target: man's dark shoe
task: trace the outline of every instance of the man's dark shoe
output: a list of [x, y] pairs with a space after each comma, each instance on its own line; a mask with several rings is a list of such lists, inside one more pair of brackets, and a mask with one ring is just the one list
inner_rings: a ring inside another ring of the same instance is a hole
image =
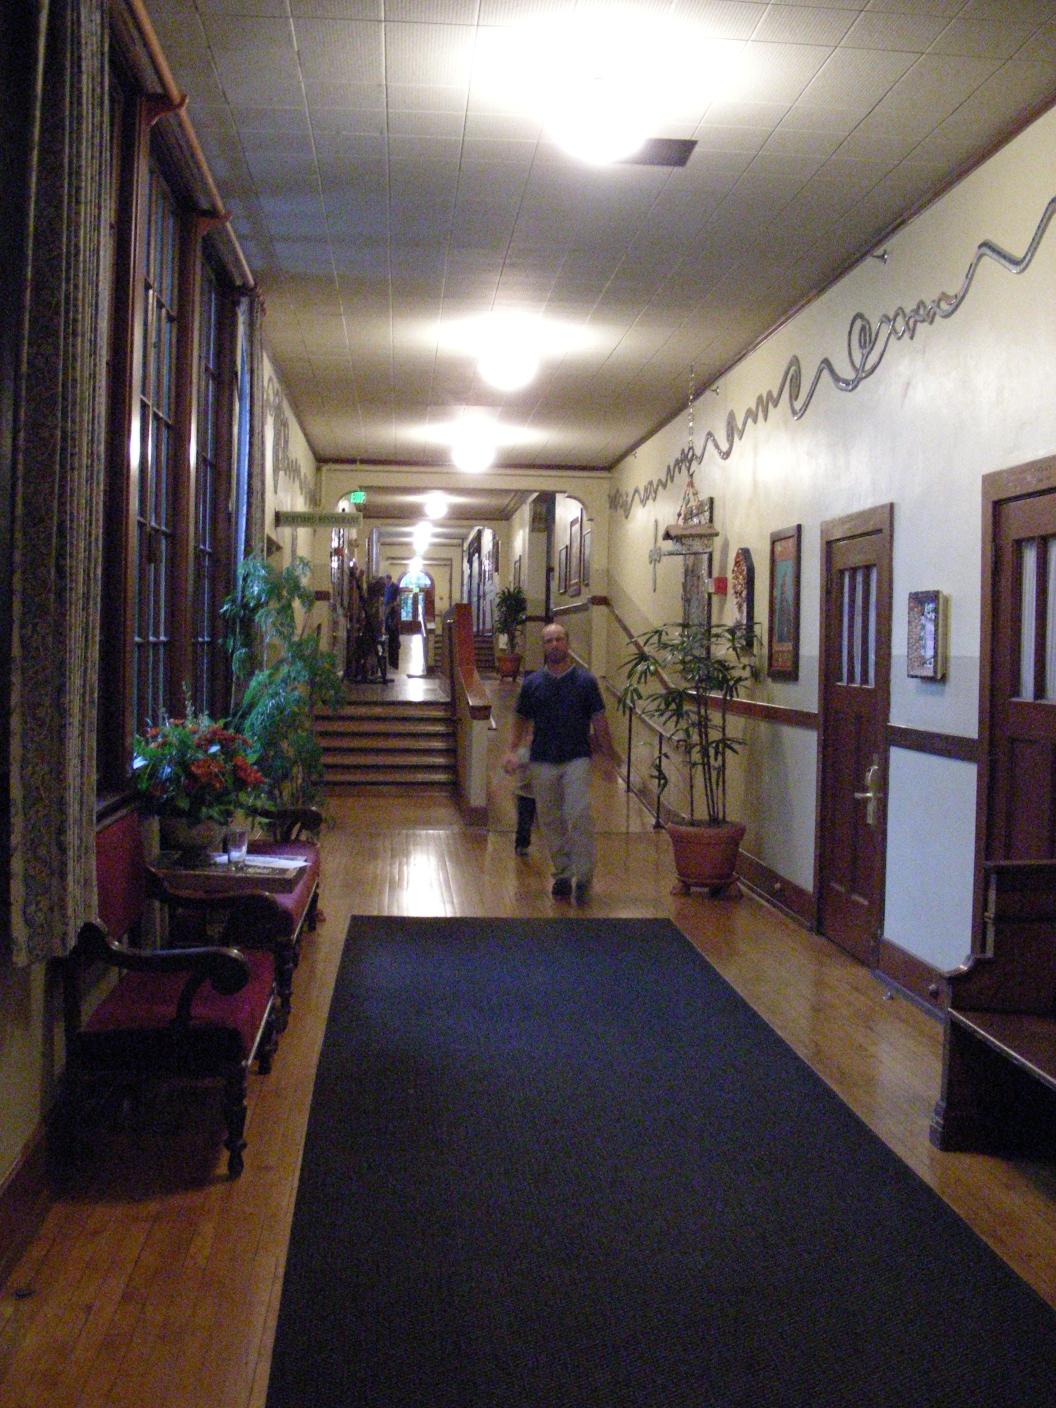
[[577, 903], [582, 903], [589, 897], [590, 885], [590, 881], [579, 880], [575, 882], [574, 891], [574, 897]]
[[529, 851], [529, 843], [524, 841], [519, 840], [515, 842], [515, 854], [518, 856], [526, 856]]
[[556, 898], [570, 898], [573, 891], [573, 883], [571, 878], [567, 877], [559, 877], [553, 881], [551, 892], [552, 896]]

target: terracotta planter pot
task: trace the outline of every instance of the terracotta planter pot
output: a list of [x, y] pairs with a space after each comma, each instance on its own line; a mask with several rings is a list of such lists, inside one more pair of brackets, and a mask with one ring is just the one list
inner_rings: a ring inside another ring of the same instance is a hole
[[734, 881], [737, 856], [746, 827], [741, 823], [725, 822], [717, 825], [689, 826], [668, 823], [666, 827], [672, 842], [676, 872], [681, 886], [685, 891], [692, 887], [707, 888], [713, 895], [722, 891]]
[[522, 657], [521, 653], [513, 653], [497, 652], [495, 658], [497, 671], [499, 679], [510, 679], [516, 681], [521, 667]]

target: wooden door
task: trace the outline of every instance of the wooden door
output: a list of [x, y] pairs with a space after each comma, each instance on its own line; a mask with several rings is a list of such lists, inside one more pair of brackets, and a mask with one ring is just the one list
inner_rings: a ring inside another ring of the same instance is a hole
[[995, 506], [992, 587], [989, 610], [991, 642], [989, 681], [988, 773], [989, 805], [986, 810], [985, 856], [987, 860], [1056, 858], [1056, 492], [997, 502]]
[[821, 559], [822, 567], [818, 821], [815, 881], [820, 931], [864, 963], [875, 965], [883, 912], [887, 763], [886, 732], [890, 697], [892, 505], [886, 505], [822, 525]]

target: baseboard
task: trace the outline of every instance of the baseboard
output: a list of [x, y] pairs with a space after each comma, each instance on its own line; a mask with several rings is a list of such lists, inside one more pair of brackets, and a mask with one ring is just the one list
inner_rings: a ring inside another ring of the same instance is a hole
[[47, 1163], [47, 1144], [44, 1127], [40, 1126], [25, 1147], [14, 1167], [0, 1186], [0, 1283], [6, 1279], [38, 1231], [50, 1206], [51, 1194]]
[[782, 876], [742, 849], [737, 859], [737, 875], [742, 884], [772, 905], [810, 929], [814, 929], [816, 925], [816, 913], [813, 894]]
[[925, 961], [901, 948], [891, 940], [881, 937], [878, 946], [876, 973], [881, 980], [899, 990], [901, 994], [938, 1019], [943, 1019], [946, 999], [946, 984], [941, 972]]

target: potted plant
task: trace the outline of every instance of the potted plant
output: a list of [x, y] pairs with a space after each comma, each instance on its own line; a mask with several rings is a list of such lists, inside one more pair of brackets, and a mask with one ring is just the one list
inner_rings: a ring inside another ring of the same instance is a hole
[[[334, 655], [321, 649], [316, 631], [310, 628], [310, 613], [316, 598], [308, 583], [312, 564], [300, 557], [281, 571], [254, 554], [240, 562], [234, 591], [220, 609], [227, 626], [225, 644], [231, 656], [233, 683], [231, 726], [253, 740], [256, 765], [264, 776], [264, 797], [272, 810], [310, 806], [319, 799], [323, 774], [322, 751], [313, 729], [316, 708], [340, 706], [346, 696]], [[265, 814], [269, 808], [259, 807], [258, 814]]]
[[221, 848], [224, 829], [239, 811], [253, 811], [262, 794], [265, 778], [252, 760], [255, 749], [248, 738], [189, 708], [183, 718], [166, 718], [134, 739], [133, 781], [144, 797], [148, 810], [159, 816], [163, 846], [181, 851], [185, 855], [198, 855]]
[[[624, 664], [627, 679], [617, 701], [622, 712], [635, 711], [656, 722], [681, 749], [687, 767], [688, 820], [666, 823], [672, 841], [678, 878], [684, 888], [702, 885], [717, 894], [732, 881], [745, 825], [727, 820], [727, 762], [745, 743], [729, 731], [729, 703], [754, 676], [751, 634], [741, 625], [699, 625], [686, 623], [661, 625], [633, 639], [634, 652]], [[660, 797], [670, 782], [662, 750], [652, 768]]]
[[506, 586], [497, 593], [494, 605], [493, 616], [496, 634], [505, 641], [505, 650], [496, 651], [496, 665], [500, 679], [508, 678], [516, 680], [520, 670], [522, 658], [519, 648], [523, 628], [527, 614], [527, 598], [521, 586]]

